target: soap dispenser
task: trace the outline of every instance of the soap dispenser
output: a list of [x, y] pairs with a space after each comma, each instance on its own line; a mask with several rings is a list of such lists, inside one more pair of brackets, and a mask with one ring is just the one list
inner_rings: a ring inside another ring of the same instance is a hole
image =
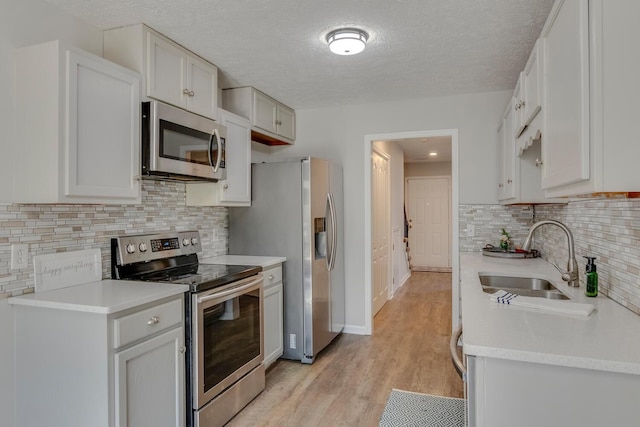
[[586, 273], [586, 288], [585, 295], [588, 297], [596, 297], [598, 294], [598, 278], [597, 269], [595, 263], [594, 264], [595, 257], [591, 257], [583, 256], [587, 259], [587, 263], [585, 271]]

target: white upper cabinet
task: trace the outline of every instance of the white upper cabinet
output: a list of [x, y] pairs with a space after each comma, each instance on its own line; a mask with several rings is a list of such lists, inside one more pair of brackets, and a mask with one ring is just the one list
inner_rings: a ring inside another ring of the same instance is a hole
[[17, 140], [13, 147], [15, 165], [19, 164], [14, 173], [14, 201], [18, 203], [140, 204], [140, 78], [137, 73], [86, 52], [55, 41], [16, 50], [16, 120]]
[[518, 172], [515, 153], [514, 114], [515, 110], [511, 107], [513, 103], [513, 98], [512, 103], [508, 105], [503, 115], [503, 120], [498, 132], [498, 162], [499, 166], [498, 173], [498, 201], [503, 202], [516, 198], [516, 176]]
[[227, 174], [226, 180], [213, 183], [206, 182], [186, 183], [186, 204], [192, 206], [251, 206], [251, 124], [249, 120], [224, 110], [220, 110], [219, 114], [221, 124], [227, 128], [227, 134], [225, 145], [225, 158]]
[[520, 74], [514, 93], [513, 105], [515, 117], [515, 137], [519, 138], [526, 128], [536, 116], [541, 109], [542, 103], [542, 77], [543, 73], [541, 67], [542, 61], [538, 59], [541, 55], [539, 52], [542, 43], [537, 42], [531, 53], [524, 70]]
[[544, 105], [545, 131], [544, 136], [542, 188], [549, 189], [590, 179], [589, 156], [589, 78], [588, 1], [557, 1], [543, 30], [541, 41], [544, 45], [544, 62], [545, 66], [544, 85]]
[[623, 2], [598, 0], [570, 1], [556, 1], [542, 34], [544, 67], [543, 115], [545, 119], [543, 137], [543, 185], [547, 195], [555, 197], [590, 196], [599, 193], [629, 193], [640, 191], [640, 175], [637, 163], [640, 156], [640, 146], [637, 142], [637, 121], [640, 116], [640, 79], [636, 76], [640, 65], [640, 55], [635, 54], [640, 33], [636, 18], [640, 15], [640, 2], [627, 1]]
[[523, 78], [523, 83], [522, 87], [524, 94], [521, 118], [521, 124], [527, 126], [531, 123], [541, 109], [542, 103], [542, 93], [543, 85], [542, 78], [543, 74], [542, 65], [542, 60], [538, 60], [543, 56], [542, 42], [538, 41], [535, 45], [532, 51], [522, 74]]
[[145, 96], [156, 99], [212, 119], [217, 120], [217, 67], [174, 42], [144, 25], [139, 24], [131, 26], [112, 29], [104, 32], [104, 54], [106, 58], [141, 73], [145, 81]]
[[252, 87], [242, 87], [222, 90], [223, 108], [250, 120], [253, 127], [252, 140], [269, 145], [280, 145], [293, 144], [295, 140], [295, 111], [265, 94]]

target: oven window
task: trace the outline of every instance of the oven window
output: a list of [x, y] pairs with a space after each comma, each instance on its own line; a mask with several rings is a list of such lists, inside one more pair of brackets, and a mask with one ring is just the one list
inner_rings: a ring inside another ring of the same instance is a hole
[[[212, 135], [189, 128], [170, 122], [164, 120], [160, 120], [160, 134], [159, 149], [161, 157], [194, 163], [210, 165], [209, 154], [209, 148]], [[217, 141], [215, 137], [212, 148], [211, 158], [215, 161], [217, 148]]]
[[260, 307], [259, 290], [228, 300], [204, 310], [203, 317], [204, 381], [204, 391], [206, 392], [251, 360], [260, 355]]

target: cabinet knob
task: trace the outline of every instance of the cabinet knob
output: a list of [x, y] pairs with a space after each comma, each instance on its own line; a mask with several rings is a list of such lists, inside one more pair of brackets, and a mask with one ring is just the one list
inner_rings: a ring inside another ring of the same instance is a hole
[[507, 182], [509, 184], [511, 184], [513, 181], [510, 179], [508, 179]]
[[179, 351], [182, 355], [183, 354], [186, 352], [186, 348], [185, 346], [181, 346], [179, 349]]
[[225, 183], [223, 186], [223, 189], [226, 190], [228, 189], [228, 184]]
[[187, 88], [183, 89], [183, 94], [189, 96], [190, 94], [190, 93], [189, 89], [185, 89]]
[[535, 161], [535, 165], [538, 167], [542, 166], [543, 164], [543, 163], [540, 159], [536, 159]]
[[503, 185], [501, 182], [498, 186], [498, 188], [502, 188], [503, 186]]
[[158, 324], [160, 322], [160, 318], [157, 316], [153, 316], [148, 320], [147, 324], [150, 325]]
[[272, 274], [271, 273], [268, 277], [268, 278], [270, 281], [274, 280], [274, 275]]
[[193, 97], [195, 95], [194, 91], [189, 91], [189, 94], [187, 94], [191, 97]]

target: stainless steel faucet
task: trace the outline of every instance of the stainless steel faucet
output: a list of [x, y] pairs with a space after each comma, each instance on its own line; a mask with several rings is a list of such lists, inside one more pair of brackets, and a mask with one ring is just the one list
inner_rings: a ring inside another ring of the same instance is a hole
[[575, 252], [573, 236], [570, 230], [561, 222], [553, 220], [544, 220], [534, 223], [530, 229], [527, 237], [522, 245], [522, 249], [527, 251], [531, 249], [532, 238], [534, 231], [541, 226], [546, 224], [555, 225], [561, 228], [567, 236], [569, 257], [567, 264], [567, 271], [563, 271], [556, 264], [552, 263], [556, 269], [560, 272], [564, 281], [568, 282], [568, 285], [574, 287], [579, 287], [578, 270], [577, 261], [575, 257]]

